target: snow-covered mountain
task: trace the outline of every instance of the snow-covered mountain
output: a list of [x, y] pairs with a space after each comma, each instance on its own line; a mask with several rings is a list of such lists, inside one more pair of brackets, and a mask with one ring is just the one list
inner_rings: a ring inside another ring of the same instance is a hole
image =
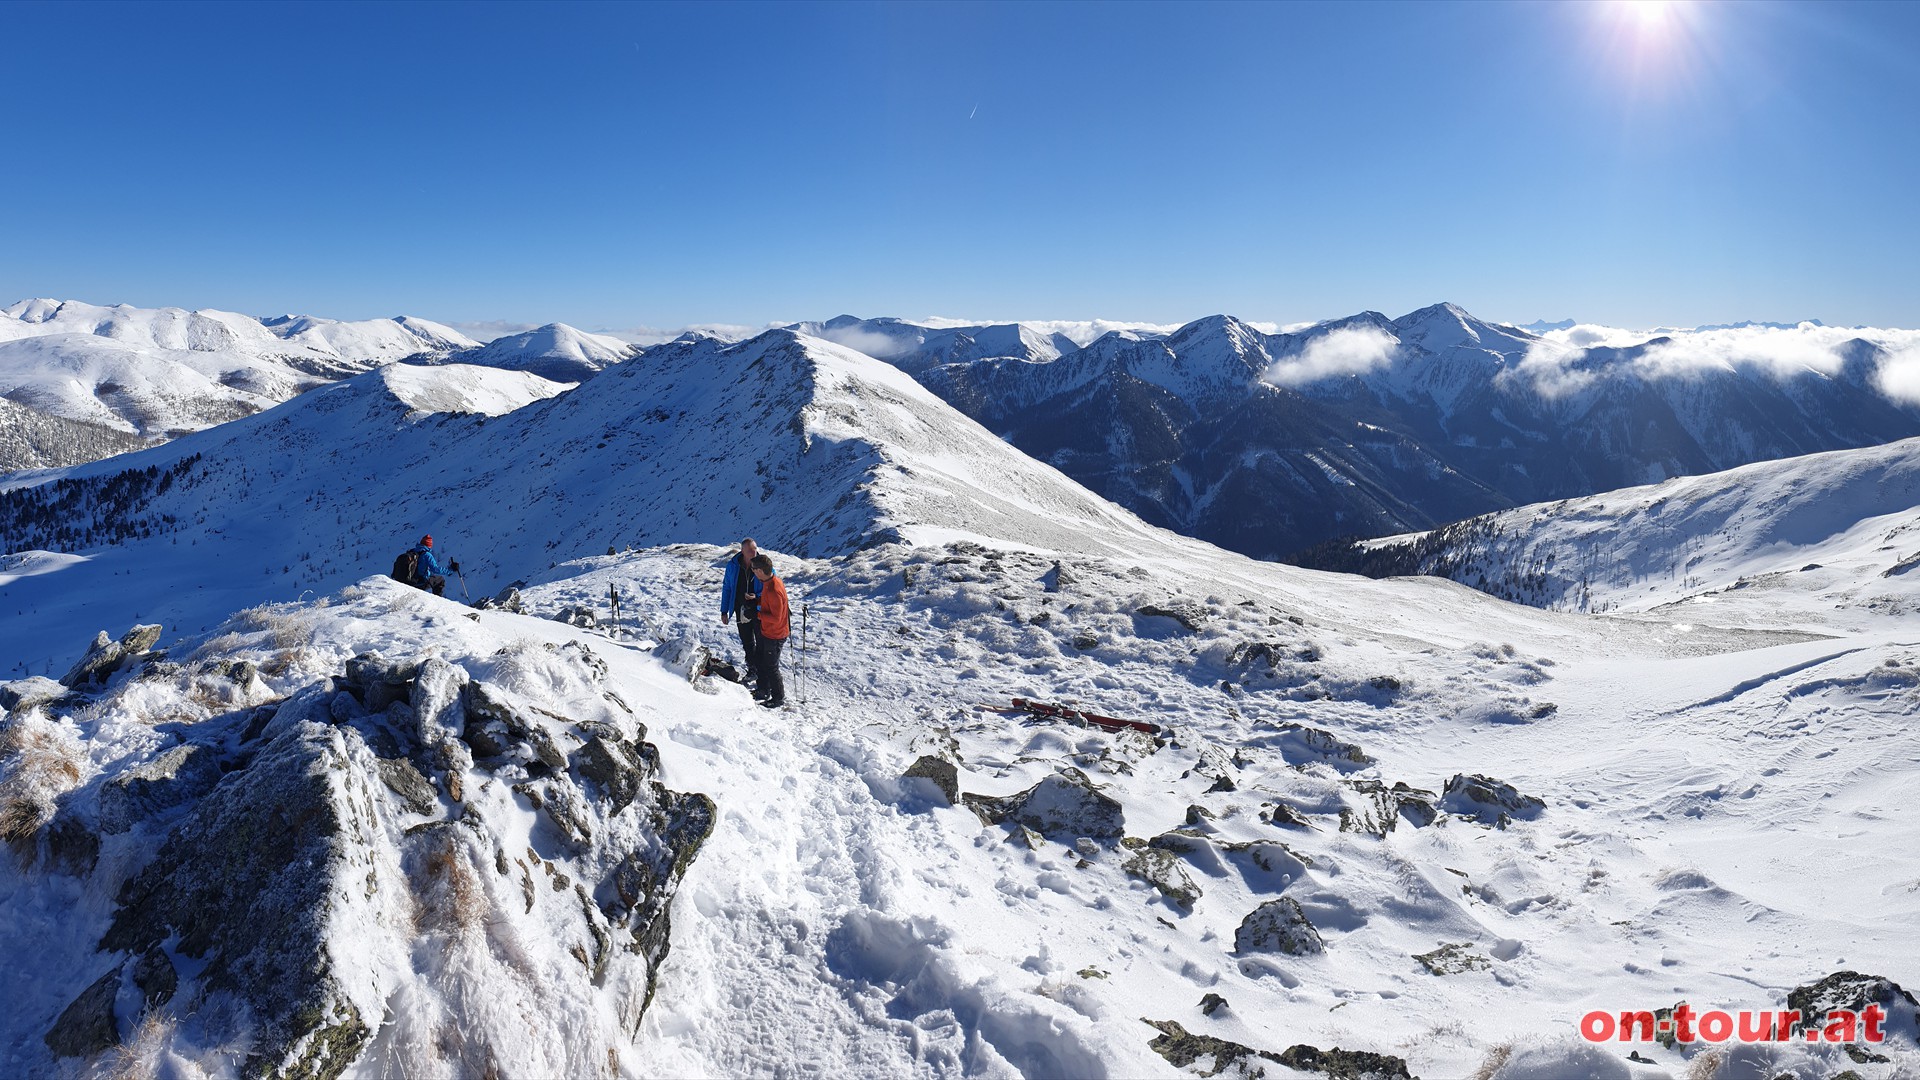
[[1437, 530], [1322, 548], [1315, 565], [1376, 575], [1429, 574], [1447, 577], [1513, 601], [1562, 610], [1660, 614], [1743, 625], [1806, 624], [1857, 626], [1920, 609], [1920, 508], [1920, 438], [1880, 446], [1802, 456], [1564, 501], [1530, 505], [1454, 523]]
[[1695, 362], [1668, 337], [1619, 348], [1572, 349], [1439, 303], [1393, 320], [1373, 311], [1275, 335], [1225, 315], [1198, 320], [1168, 335], [1112, 334], [1054, 360], [989, 359], [924, 368], [917, 377], [942, 397], [1031, 453], [1153, 522], [1263, 558], [1280, 557], [1336, 536], [1376, 535], [1432, 526], [1501, 508], [1816, 451], [1865, 446], [1920, 434], [1920, 406], [1889, 396], [1881, 381], [1891, 354], [1875, 340], [1852, 339], [1800, 366], [1782, 363], [1779, 349], [1733, 350], [1711, 362]]
[[0, 471], [81, 463], [254, 413], [320, 384], [402, 359], [438, 359], [479, 345], [445, 326], [410, 318], [346, 323], [297, 315], [264, 320], [218, 310], [144, 309], [41, 299], [22, 301], [0, 312], [0, 396], [19, 408], [0, 411]]
[[320, 385], [400, 361], [422, 364], [454, 363], [522, 372], [551, 381], [576, 383], [639, 352], [626, 343], [556, 323], [482, 345], [448, 326], [413, 317], [348, 322], [303, 315], [260, 318], [220, 311], [96, 306], [73, 301], [27, 300], [0, 311], [0, 397], [26, 410], [0, 410], [0, 471], [78, 464], [258, 412]]
[[[669, 544], [690, 534], [725, 538], [753, 532], [775, 549], [820, 556], [891, 538], [934, 543], [977, 534], [1022, 537], [1065, 550], [1111, 553], [1132, 545], [1147, 527], [964, 418], [897, 370], [850, 350], [788, 331], [771, 331], [736, 346], [708, 339], [660, 347], [554, 398], [544, 382], [488, 409], [448, 407], [474, 380], [467, 367], [387, 367], [301, 396], [276, 409], [132, 455], [40, 478], [1, 497], [12, 502], [0, 524], [4, 550], [112, 548], [45, 583], [44, 615], [89, 624], [119, 610], [195, 628], [251, 602], [335, 589], [389, 565], [396, 553], [429, 531], [493, 587], [610, 546]], [[143, 543], [165, 546], [167, 559], [146, 559], [134, 549]], [[36, 634], [0, 646], [25, 657]], [[318, 515], [332, 527], [287, 527]], [[41, 637], [45, 647], [71, 648], [70, 641]]]
[[553, 323], [522, 333], [497, 338], [476, 350], [459, 355], [460, 362], [523, 371], [560, 382], [580, 382], [615, 364], [637, 355], [639, 348], [615, 338], [587, 333], [563, 324]]
[[[387, 367], [132, 457], [13, 480], [1, 497], [3, 653], [39, 676], [0, 685], [1, 970], [8, 971], [0, 1060], [19, 1075], [101, 1068], [180, 1075], [1149, 1075], [1619, 1077], [1830, 1075], [1886, 1056], [1895, 1070], [1919, 1066], [1906, 926], [1919, 914], [1904, 813], [1920, 668], [1903, 618], [1823, 621], [1818, 597], [1792, 596], [1766, 629], [1655, 614], [1613, 619], [1519, 607], [1438, 579], [1376, 581], [1259, 562], [1146, 525], [1002, 442], [887, 364], [806, 335], [777, 330], [736, 345], [701, 339], [660, 347], [562, 393], [495, 371], [484, 403], [448, 368]], [[796, 603], [786, 711], [763, 711], [703, 663], [739, 650], [715, 611], [725, 544], [748, 532], [765, 542]], [[1885, 1005], [1888, 1042], [1586, 1043], [1576, 1033], [1588, 1013], [1667, 1009], [1683, 1001], [1696, 1011]], [[501, 607], [478, 610], [375, 577], [423, 530], [482, 593], [523, 578]], [[1159, 726], [1159, 737], [981, 708], [1046, 700]], [[1148, 351], [1127, 372], [1143, 394], [1190, 374]], [[1216, 362], [1190, 385], [1254, 364], [1254, 349], [1186, 349]]]
[[849, 347], [888, 362], [913, 375], [938, 365], [1008, 357], [1036, 363], [1048, 362], [1080, 346], [1064, 333], [1044, 331], [1022, 323], [972, 325], [932, 328], [893, 318], [863, 319], [847, 314], [825, 321], [792, 324], [789, 329]]

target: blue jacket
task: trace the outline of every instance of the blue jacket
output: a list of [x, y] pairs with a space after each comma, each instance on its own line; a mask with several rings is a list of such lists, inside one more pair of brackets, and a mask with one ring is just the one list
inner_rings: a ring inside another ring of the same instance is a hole
[[435, 576], [445, 577], [447, 572], [437, 559], [432, 549], [425, 546], [416, 544], [409, 552], [419, 555], [416, 570], [416, 577], [422, 580]]
[[[761, 584], [751, 571], [742, 565], [743, 560], [737, 552], [728, 563], [723, 582], [721, 601], [721, 613], [724, 618], [733, 618], [738, 600], [743, 596], [757, 599], [760, 594]], [[743, 590], [740, 578], [743, 573], [746, 579]]]

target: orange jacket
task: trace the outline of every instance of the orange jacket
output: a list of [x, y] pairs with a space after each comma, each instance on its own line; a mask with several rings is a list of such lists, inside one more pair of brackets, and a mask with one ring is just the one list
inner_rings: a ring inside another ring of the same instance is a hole
[[790, 635], [790, 612], [787, 593], [783, 582], [776, 576], [770, 576], [762, 585], [759, 601], [759, 616], [761, 636], [765, 638], [784, 640]]

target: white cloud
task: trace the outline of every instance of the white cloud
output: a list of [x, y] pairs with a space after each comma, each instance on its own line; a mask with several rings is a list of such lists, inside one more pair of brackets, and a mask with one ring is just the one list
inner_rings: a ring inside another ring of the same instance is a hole
[[1892, 348], [1876, 373], [1874, 380], [1879, 390], [1890, 399], [1907, 404], [1920, 404], [1920, 333], [1910, 333], [1905, 343]]
[[[1016, 322], [1046, 334], [1060, 333], [1082, 346], [1111, 331], [1137, 331], [1158, 334], [1170, 334], [1184, 324], [1158, 324], [1143, 322], [1100, 319], [1084, 320], [1021, 320], [999, 319], [962, 319], [939, 316], [931, 316], [910, 320], [916, 325], [939, 329], [969, 326], [1000, 325]], [[1275, 333], [1274, 324], [1250, 322], [1246, 324], [1268, 333]]]
[[1277, 360], [1263, 375], [1264, 381], [1278, 385], [1296, 387], [1334, 376], [1363, 373], [1390, 363], [1395, 356], [1400, 343], [1392, 334], [1377, 326], [1342, 327], [1312, 339], [1298, 354]]
[[481, 322], [454, 322], [445, 324], [474, 340], [484, 344], [500, 338], [529, 331], [537, 328], [536, 324], [514, 322], [499, 320], [490, 320]]
[[836, 329], [822, 329], [819, 335], [832, 342], [879, 359], [888, 359], [911, 351], [917, 347], [918, 339], [910, 335], [894, 336], [879, 332], [863, 330], [856, 327], [845, 327]]
[[1633, 372], [1647, 379], [1684, 378], [1704, 370], [1755, 370], [1780, 380], [1808, 373], [1831, 376], [1843, 368], [1845, 346], [1858, 338], [1877, 344], [1891, 353], [1874, 377], [1878, 389], [1892, 399], [1920, 403], [1920, 330], [1830, 327], [1808, 322], [1793, 327], [1753, 326], [1698, 330], [1632, 331], [1589, 324], [1547, 333], [1505, 377], [1530, 379], [1539, 393], [1556, 398], [1584, 387], [1598, 377], [1590, 371], [1574, 370], [1590, 349], [1646, 346], [1631, 362]]
[[1529, 381], [1536, 392], [1549, 399], [1557, 399], [1582, 391], [1598, 377], [1591, 371], [1575, 369], [1574, 365], [1585, 355], [1585, 349], [1554, 340], [1548, 335], [1531, 344], [1521, 360], [1515, 367], [1502, 372], [1497, 377], [1498, 382], [1505, 384], [1520, 380]]
[[1578, 324], [1567, 329], [1547, 331], [1537, 336], [1545, 341], [1578, 349], [1601, 347], [1626, 347], [1642, 343], [1668, 331], [1658, 330], [1637, 330], [1609, 327], [1597, 324]]

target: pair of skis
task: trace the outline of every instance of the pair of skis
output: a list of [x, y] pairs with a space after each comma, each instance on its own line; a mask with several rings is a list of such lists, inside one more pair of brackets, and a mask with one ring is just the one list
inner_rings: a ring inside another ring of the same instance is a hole
[[1102, 715], [1064, 706], [1015, 697], [1010, 707], [982, 705], [981, 710], [1010, 715], [1027, 715], [1069, 722], [1080, 726], [1091, 727], [1110, 732], [1133, 730], [1156, 736], [1163, 733], [1163, 729], [1151, 723]]

